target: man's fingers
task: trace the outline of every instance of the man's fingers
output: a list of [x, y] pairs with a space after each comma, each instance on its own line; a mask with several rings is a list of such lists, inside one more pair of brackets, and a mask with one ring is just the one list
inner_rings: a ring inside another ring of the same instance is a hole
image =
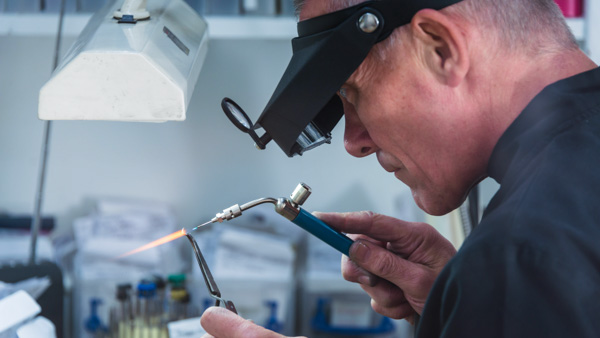
[[316, 212], [313, 214], [327, 224], [339, 231], [352, 234], [364, 234], [378, 241], [406, 243], [407, 248], [417, 247], [422, 239], [421, 229], [424, 224], [408, 222], [400, 220], [387, 216], [378, 214], [368, 211], [362, 211], [360, 212], [336, 213], [326, 213]]
[[[386, 280], [380, 278], [370, 273], [356, 264], [345, 256], [342, 256], [342, 274], [345, 279], [351, 282], [359, 283], [361, 287], [372, 299], [374, 303], [373, 308], [378, 312], [396, 319], [402, 319], [411, 314], [412, 309], [408, 303], [403, 291], [396, 285]], [[406, 308], [407, 304], [410, 309]]]
[[383, 307], [392, 308], [403, 304], [408, 303], [403, 291], [398, 287], [392, 283], [386, 280], [380, 280], [377, 285], [373, 287], [362, 284], [361, 283], [361, 287], [372, 299]]
[[416, 313], [409, 303], [405, 303], [392, 307], [386, 307], [381, 305], [376, 301], [372, 298], [371, 304], [372, 308], [378, 313], [390, 318], [397, 319], [402, 319], [413, 316]]
[[209, 307], [204, 313], [201, 318], [201, 324], [205, 331], [217, 338], [224, 337], [229, 337], [233, 338], [237, 337], [260, 338], [258, 337], [271, 338], [281, 338], [282, 336], [272, 331], [266, 329], [255, 324], [250, 321], [243, 318], [224, 308], [218, 307]]
[[395, 284], [404, 290], [408, 286], [416, 286], [414, 285], [407, 285], [407, 283], [418, 283], [418, 274], [423, 273], [423, 268], [419, 265], [406, 260], [390, 251], [372, 243], [366, 240], [360, 240], [356, 241], [350, 248], [350, 259], [358, 265], [368, 271]]
[[[362, 268], [357, 265], [353, 261], [349, 260], [347, 256], [342, 255], [341, 269], [342, 275], [345, 280], [352, 282], [371, 286], [375, 286], [379, 278]], [[379, 241], [374, 240], [365, 235], [359, 234], [347, 234], [352, 240], [356, 241], [360, 239], [368, 240], [373, 243], [382, 247], [385, 247], [387, 243]]]
[[386, 247], [387, 243], [387, 241], [379, 241], [372, 238], [366, 235], [362, 234], [352, 234], [348, 233], [347, 236], [354, 241], [361, 239], [364, 239], [369, 241], [382, 247]]
[[348, 281], [365, 285], [372, 287], [378, 284], [379, 278], [371, 273], [360, 267], [356, 263], [352, 261], [346, 256], [342, 254], [342, 261], [341, 265], [342, 273], [343, 278]]

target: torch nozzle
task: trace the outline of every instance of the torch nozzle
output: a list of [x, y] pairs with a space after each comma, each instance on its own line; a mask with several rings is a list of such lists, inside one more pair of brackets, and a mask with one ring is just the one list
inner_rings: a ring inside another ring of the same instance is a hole
[[261, 204], [268, 203], [277, 204], [277, 199], [271, 198], [262, 198], [244, 204], [242, 205], [236, 204], [225, 209], [222, 212], [218, 213], [209, 221], [193, 228], [190, 232], [194, 231], [202, 226], [207, 225], [213, 223], [221, 223], [224, 221], [228, 221], [234, 218], [241, 216], [243, 211], [247, 210]]

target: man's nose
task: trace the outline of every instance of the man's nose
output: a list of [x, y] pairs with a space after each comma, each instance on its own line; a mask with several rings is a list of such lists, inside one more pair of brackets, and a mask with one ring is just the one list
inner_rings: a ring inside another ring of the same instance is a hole
[[345, 126], [344, 143], [346, 151], [353, 156], [358, 157], [364, 157], [376, 152], [377, 148], [366, 129], [359, 119], [355, 112], [345, 109]]

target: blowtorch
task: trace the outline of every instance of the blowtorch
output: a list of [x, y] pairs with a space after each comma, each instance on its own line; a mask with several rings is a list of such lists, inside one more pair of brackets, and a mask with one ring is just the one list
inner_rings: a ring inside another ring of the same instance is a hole
[[311, 188], [307, 185], [303, 183], [299, 183], [292, 193], [289, 198], [272, 198], [270, 197], [254, 200], [241, 205], [237, 204], [225, 209], [214, 217], [209, 221], [193, 228], [191, 232], [203, 226], [213, 223], [227, 221], [241, 216], [243, 211], [265, 203], [272, 203], [275, 207], [275, 211], [345, 255], [349, 256], [349, 249], [353, 241], [341, 232], [335, 230], [313, 215], [300, 207], [307, 199], [311, 193]]

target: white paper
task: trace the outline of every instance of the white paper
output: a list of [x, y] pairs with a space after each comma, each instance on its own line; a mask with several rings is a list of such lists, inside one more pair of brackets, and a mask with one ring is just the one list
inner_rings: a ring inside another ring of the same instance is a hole
[[174, 322], [168, 323], [168, 330], [170, 338], [183, 338], [200, 337], [206, 333], [200, 324], [200, 317], [195, 318], [191, 318]]
[[[24, 235], [10, 235], [2, 234], [0, 237], [0, 256], [0, 261], [14, 261], [23, 262], [29, 260], [30, 250], [31, 235], [28, 234]], [[38, 259], [53, 260], [53, 248], [50, 239], [46, 236], [39, 236], [37, 242], [37, 255]]]
[[157, 265], [160, 261], [160, 248], [156, 247], [139, 252], [128, 256], [117, 258], [117, 257], [148, 244], [150, 240], [141, 240], [134, 238], [97, 237], [97, 238], [89, 239], [81, 250], [80, 252], [87, 258], [93, 257], [133, 264], [146, 265]]
[[51, 285], [51, 281], [49, 277], [45, 276], [46, 277], [34, 277], [14, 283], [5, 283], [0, 281], [0, 299], [12, 294], [20, 290], [26, 291], [29, 295], [35, 299], [39, 298]]
[[17, 331], [18, 338], [56, 338], [56, 332], [54, 324], [51, 321], [44, 317], [40, 316], [20, 327]]
[[39, 305], [27, 292], [20, 290], [0, 300], [0, 333], [1, 333], [35, 316], [40, 313], [41, 309]]
[[102, 198], [97, 201], [96, 209], [100, 215], [108, 216], [109, 215], [121, 215], [127, 213], [140, 213], [157, 215], [163, 217], [172, 217], [173, 215], [171, 208], [166, 204], [161, 202], [137, 200], [122, 198]]
[[342, 299], [333, 299], [331, 302], [330, 325], [334, 327], [338, 327], [367, 328], [371, 326], [371, 321], [373, 313], [369, 303], [367, 302], [363, 303], [354, 301], [346, 301]]
[[220, 277], [266, 279], [270, 280], [289, 279], [293, 274], [293, 266], [295, 254], [288, 241], [264, 234], [242, 231], [232, 230], [223, 231], [220, 238], [215, 257], [215, 275]]

